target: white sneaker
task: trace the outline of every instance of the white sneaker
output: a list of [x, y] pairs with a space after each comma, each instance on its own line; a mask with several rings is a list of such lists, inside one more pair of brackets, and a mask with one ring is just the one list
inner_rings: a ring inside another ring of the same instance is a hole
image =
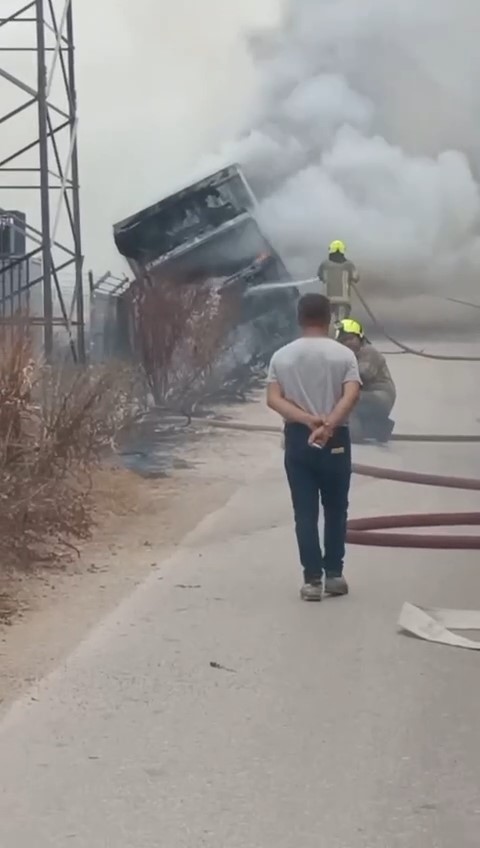
[[300, 592], [300, 596], [303, 601], [312, 602], [318, 602], [322, 601], [323, 595], [323, 586], [321, 582], [316, 583], [305, 583], [302, 587]]
[[325, 584], [325, 593], [334, 596], [343, 596], [349, 594], [349, 587], [345, 577], [341, 576], [337, 577], [326, 577]]

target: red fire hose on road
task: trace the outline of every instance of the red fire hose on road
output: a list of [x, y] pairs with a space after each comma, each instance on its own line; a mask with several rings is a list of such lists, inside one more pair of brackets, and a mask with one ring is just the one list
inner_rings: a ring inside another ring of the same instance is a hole
[[[480, 526], [480, 511], [471, 513], [442, 513], [381, 516], [349, 520], [348, 525], [347, 541], [351, 544], [370, 546], [462, 550], [480, 550], [480, 535], [476, 536], [466, 534], [446, 536], [442, 534], [433, 534], [427, 535], [377, 532], [383, 530], [424, 527]], [[461, 490], [480, 491], [480, 480], [474, 479], [421, 473], [354, 464], [353, 471], [357, 475], [380, 479]]]
[[[468, 550], [480, 550], [480, 536], [432, 534], [428, 535], [382, 532], [378, 532], [393, 529], [442, 526], [480, 526], [480, 512], [476, 513], [443, 513], [382, 516], [359, 519], [353, 519], [348, 522], [348, 540], [350, 544], [387, 547]], [[377, 467], [354, 465], [352, 470], [358, 475], [401, 482], [474, 491], [480, 491], [480, 480], [399, 471]], [[480, 362], [480, 357], [433, 354], [409, 347], [392, 336], [378, 320], [359, 290], [355, 287], [355, 294], [374, 324], [388, 340], [394, 344], [401, 352], [424, 358], [443, 361], [472, 362]], [[398, 441], [466, 443], [475, 443], [480, 442], [479, 436], [457, 435], [446, 437], [430, 434], [424, 436], [393, 434], [392, 439]], [[478, 308], [478, 304], [470, 304], [450, 298], [451, 301]]]
[[452, 550], [480, 550], [480, 536], [431, 534], [427, 535], [377, 532], [380, 530], [421, 527], [480, 526], [480, 512], [475, 513], [448, 513], [414, 514], [383, 516], [369, 518], [353, 519], [348, 522], [347, 541], [351, 544], [367, 546], [413, 548]]
[[[351, 544], [368, 546], [455, 550], [480, 550], [480, 536], [432, 534], [426, 535], [402, 533], [378, 532], [392, 529], [427, 527], [480, 526], [480, 511], [471, 513], [443, 513], [379, 516], [349, 520], [348, 524], [347, 541]], [[480, 480], [474, 479], [397, 470], [354, 463], [352, 469], [355, 475], [377, 479], [461, 490], [480, 491]], [[480, 443], [480, 435], [418, 435], [398, 434], [395, 440], [409, 442], [466, 443]], [[281, 435], [281, 428], [267, 425], [259, 425], [213, 419], [208, 419], [208, 425], [219, 429], [269, 433]]]

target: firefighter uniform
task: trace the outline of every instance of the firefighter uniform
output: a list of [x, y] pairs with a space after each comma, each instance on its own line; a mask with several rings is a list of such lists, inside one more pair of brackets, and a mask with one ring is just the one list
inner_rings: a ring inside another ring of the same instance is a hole
[[330, 301], [334, 320], [338, 321], [349, 317], [351, 312], [351, 286], [359, 282], [359, 275], [353, 262], [347, 259], [345, 255], [346, 249], [344, 243], [340, 241], [333, 241], [329, 248], [329, 257], [320, 266], [318, 270], [318, 277], [325, 287], [325, 292]]
[[396, 388], [385, 358], [375, 347], [366, 340], [361, 323], [353, 319], [344, 319], [337, 325], [337, 340], [351, 348], [357, 357], [362, 385], [362, 389], [359, 401], [351, 416], [350, 423], [352, 441], [358, 442], [364, 439], [372, 439], [382, 442], [387, 442], [393, 431], [394, 423], [389, 417], [396, 400]]

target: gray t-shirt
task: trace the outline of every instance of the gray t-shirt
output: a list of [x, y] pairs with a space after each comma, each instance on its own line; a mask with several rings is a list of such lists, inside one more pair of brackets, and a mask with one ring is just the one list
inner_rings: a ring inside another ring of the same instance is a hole
[[280, 349], [273, 355], [268, 372], [268, 382], [278, 382], [285, 398], [312, 415], [330, 415], [342, 396], [344, 382], [361, 382], [357, 360], [353, 352], [343, 345], [329, 338], [308, 337], [298, 339]]

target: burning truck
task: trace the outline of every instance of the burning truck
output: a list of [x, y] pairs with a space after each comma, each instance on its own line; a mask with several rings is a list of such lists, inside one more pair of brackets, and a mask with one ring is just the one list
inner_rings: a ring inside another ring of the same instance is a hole
[[[151, 285], [161, 285], [164, 280], [170, 285], [187, 286], [211, 284], [223, 295], [233, 289], [240, 294], [240, 307], [234, 331], [242, 360], [266, 358], [274, 349], [292, 338], [295, 332], [295, 308], [297, 293], [294, 287], [262, 289], [255, 295], [253, 288], [269, 282], [289, 282], [291, 278], [281, 258], [261, 231], [256, 218], [256, 200], [239, 166], [231, 165], [167, 197], [113, 226], [116, 248], [127, 261], [136, 281], [147, 277]], [[123, 289], [116, 299], [117, 338], [122, 340], [123, 353], [133, 346], [132, 320], [129, 291]]]

